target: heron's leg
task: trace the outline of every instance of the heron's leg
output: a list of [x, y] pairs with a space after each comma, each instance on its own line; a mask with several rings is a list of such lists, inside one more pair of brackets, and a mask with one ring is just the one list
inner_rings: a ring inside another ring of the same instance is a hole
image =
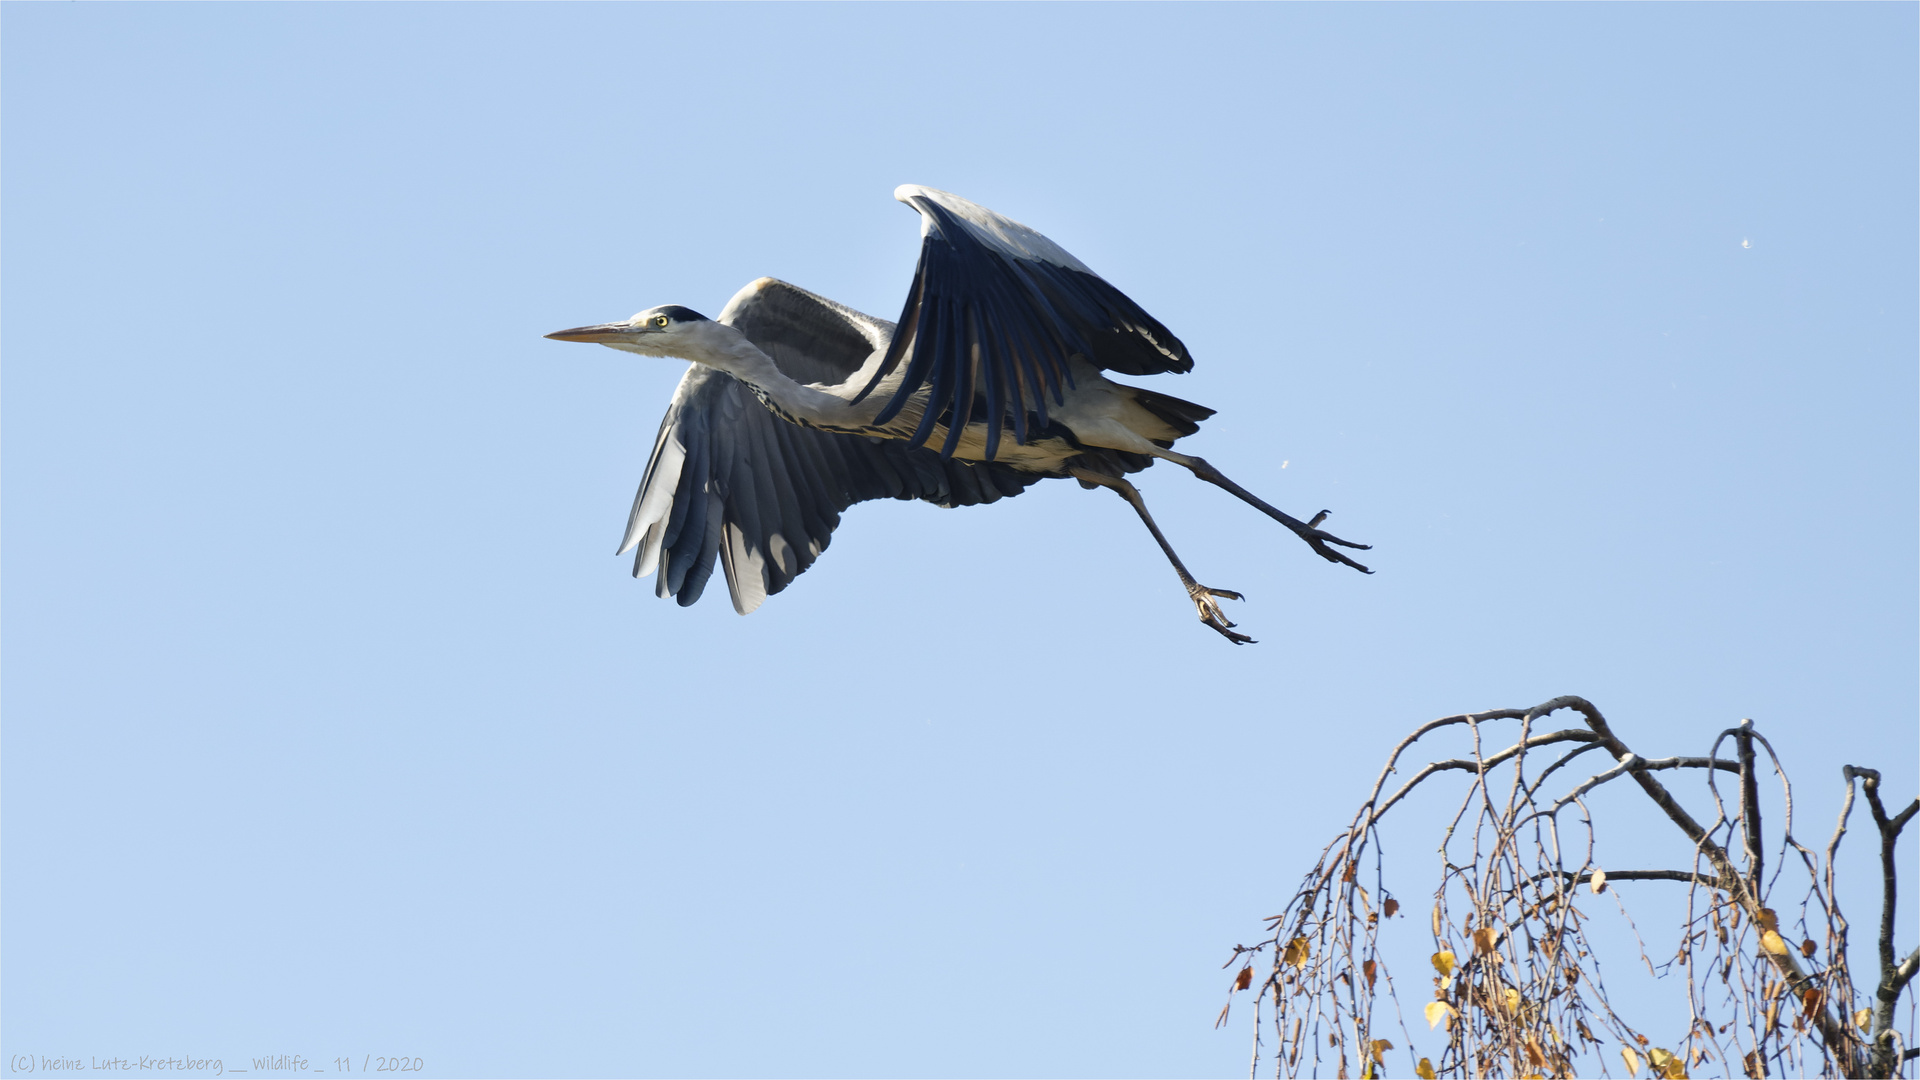
[[1211, 588], [1200, 584], [1192, 577], [1151, 516], [1138, 490], [1128, 480], [1072, 466], [1069, 472], [1084, 484], [1103, 486], [1115, 491], [1133, 507], [1169, 560], [1194, 603], [1201, 621], [1236, 644], [1252, 643], [1255, 639], [1232, 631], [1234, 623], [1226, 618], [1219, 606], [1216, 598], [1243, 600], [1243, 596], [1237, 592]]
[[1153, 455], [1187, 468], [1200, 478], [1221, 487], [1291, 529], [1315, 551], [1330, 562], [1343, 563], [1365, 573], [1373, 572], [1365, 566], [1326, 545], [1330, 544], [1367, 551], [1372, 546], [1346, 541], [1318, 528], [1331, 512], [1323, 509], [1309, 521], [1303, 522], [1273, 507], [1225, 476], [1203, 459], [1156, 448]]

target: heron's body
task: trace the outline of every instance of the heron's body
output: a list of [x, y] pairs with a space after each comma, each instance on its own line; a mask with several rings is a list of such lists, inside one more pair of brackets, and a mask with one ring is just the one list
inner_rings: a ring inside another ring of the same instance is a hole
[[636, 550], [635, 576], [659, 570], [659, 593], [689, 605], [698, 598], [717, 561], [742, 615], [785, 587], [823, 551], [842, 510], [856, 502], [883, 497], [923, 499], [946, 507], [996, 501], [1045, 478], [1074, 477], [1087, 487], [1110, 486], [1132, 503], [1168, 555], [1207, 624], [1239, 643], [1213, 598], [1239, 595], [1198, 585], [1186, 572], [1125, 477], [1164, 457], [1235, 493], [1294, 530], [1327, 559], [1365, 569], [1326, 545], [1351, 545], [1269, 507], [1200, 460], [1171, 451], [1213, 411], [1171, 396], [1110, 380], [1105, 371], [1142, 375], [1191, 369], [1185, 347], [1157, 321], [1059, 247], [1031, 229], [946, 193], [910, 185], [895, 194], [923, 213], [923, 256], [898, 327], [783, 282], [762, 277], [741, 290], [714, 321], [677, 305], [650, 309], [626, 321], [561, 331], [549, 336], [693, 362], [671, 401], [619, 550]]

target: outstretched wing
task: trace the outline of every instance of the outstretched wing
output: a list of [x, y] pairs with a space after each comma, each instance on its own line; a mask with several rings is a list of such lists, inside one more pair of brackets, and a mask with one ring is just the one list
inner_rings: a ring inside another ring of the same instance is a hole
[[[634, 576], [658, 571], [657, 594], [688, 606], [699, 599], [717, 563], [724, 571], [736, 611], [746, 615], [805, 571], [827, 546], [842, 511], [857, 502], [881, 498], [921, 499], [945, 506], [973, 505], [1016, 494], [1041, 477], [999, 465], [942, 460], [930, 450], [910, 448], [900, 442], [823, 431], [790, 423], [770, 412], [744, 384], [717, 370], [694, 363], [682, 379], [660, 429], [618, 553], [636, 549]], [[885, 343], [889, 325], [773, 279], [760, 279], [737, 295], [719, 319], [741, 329], [789, 375], [802, 381], [840, 382]]]
[[1143, 309], [1053, 242], [1025, 226], [952, 194], [916, 185], [902, 185], [894, 196], [922, 213], [923, 250], [900, 321], [882, 364], [859, 396], [863, 397], [904, 362], [903, 380], [875, 422], [890, 421], [921, 386], [931, 382], [931, 401], [909, 445], [921, 446], [937, 421], [949, 427], [941, 456], [951, 456], [963, 428], [983, 407], [988, 428], [986, 458], [994, 458], [1003, 424], [1010, 419], [1018, 442], [1047, 427], [1046, 396], [1062, 404], [1064, 388], [1073, 385], [1067, 359], [1077, 354], [1098, 368], [1134, 375], [1189, 371], [1193, 363], [1182, 343]]

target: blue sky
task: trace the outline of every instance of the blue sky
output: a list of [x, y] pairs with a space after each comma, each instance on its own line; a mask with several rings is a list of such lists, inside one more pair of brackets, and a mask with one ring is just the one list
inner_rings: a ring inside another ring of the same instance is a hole
[[[1916, 9], [1912, 6], [8, 6], [0, 10], [4, 204], [4, 729], [0, 1007], [5, 1054], [259, 1056], [421, 1055], [436, 1075], [1219, 1075], [1244, 1069], [1246, 1027], [1213, 1031], [1230, 946], [1253, 939], [1406, 729], [1444, 713], [1585, 694], [1651, 753], [1703, 753], [1717, 730], [1750, 715], [1788, 754], [1817, 819], [1832, 814], [1841, 764], [1878, 765], [1898, 800], [1916, 779]], [[1249, 596], [1231, 612], [1261, 644], [1235, 650], [1203, 627], [1124, 503], [1059, 482], [987, 508], [856, 506], [815, 569], [745, 620], [717, 593], [682, 611], [610, 557], [679, 364], [541, 340], [542, 333], [676, 302], [713, 314], [742, 283], [771, 274], [891, 319], [913, 270], [918, 222], [888, 194], [905, 181], [953, 190], [1042, 230], [1152, 311], [1192, 348], [1197, 370], [1147, 384], [1220, 410], [1189, 446], [1271, 502], [1374, 545], [1371, 578], [1335, 568], [1219, 490], [1159, 467], [1140, 486], [1196, 577]], [[1432, 867], [1410, 860], [1401, 890], [1424, 891]]]

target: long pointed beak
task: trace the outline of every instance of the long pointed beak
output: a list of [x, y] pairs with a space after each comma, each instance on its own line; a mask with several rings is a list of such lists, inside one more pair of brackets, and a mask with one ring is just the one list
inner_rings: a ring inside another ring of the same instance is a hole
[[604, 343], [630, 340], [636, 329], [629, 323], [608, 323], [561, 330], [543, 336], [549, 339], [567, 341], [596, 343]]

